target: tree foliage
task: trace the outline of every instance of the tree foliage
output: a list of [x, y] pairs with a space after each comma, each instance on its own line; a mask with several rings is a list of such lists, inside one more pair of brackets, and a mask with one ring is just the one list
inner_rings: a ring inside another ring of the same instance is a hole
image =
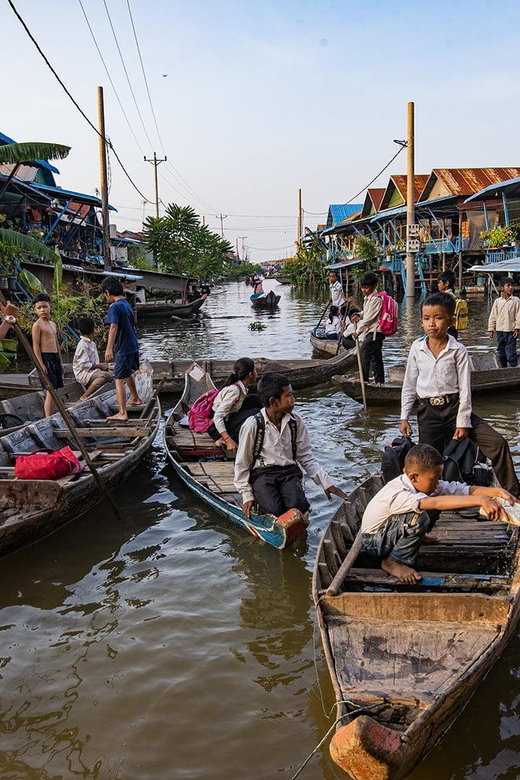
[[328, 285], [328, 272], [323, 263], [325, 251], [323, 243], [318, 233], [307, 230], [305, 241], [299, 244], [295, 257], [285, 262], [282, 273], [291, 279], [292, 283], [301, 288], [310, 292], [326, 291]]
[[64, 145], [53, 143], [26, 142], [22, 143], [5, 144], [0, 146], [0, 163], [13, 164], [18, 165], [24, 163], [33, 163], [38, 160], [59, 159], [64, 159], [70, 151], [70, 147]]
[[208, 278], [225, 272], [227, 254], [233, 250], [231, 244], [202, 224], [199, 217], [192, 207], [169, 204], [163, 217], [148, 217], [145, 221], [143, 230], [147, 243], [147, 248], [152, 251], [157, 265], [161, 270], [178, 274], [184, 273], [193, 276]]

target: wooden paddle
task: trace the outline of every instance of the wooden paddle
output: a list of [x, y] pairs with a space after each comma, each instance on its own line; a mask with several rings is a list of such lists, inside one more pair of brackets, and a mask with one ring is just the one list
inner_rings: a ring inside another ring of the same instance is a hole
[[319, 327], [328, 309], [331, 302], [330, 300], [329, 300], [326, 305], [325, 309], [324, 309], [320, 318], [316, 326], [317, 327]]
[[[15, 320], [11, 323], [21, 344], [22, 344], [37, 370], [45, 389], [49, 392], [56, 407], [60, 413], [85, 462], [90, 470], [99, 489], [102, 495], [110, 505], [116, 517], [120, 520], [123, 520], [119, 511], [97, 471], [81, 438], [77, 433], [70, 417], [55, 389], [49, 379], [47, 374], [43, 369], [34, 352], [32, 346], [24, 332]], [[8, 301], [0, 290], [0, 302], [6, 305]]]
[[341, 325], [340, 332], [338, 335], [338, 343], [336, 351], [336, 357], [339, 353], [340, 349], [342, 345], [342, 341], [343, 333], [344, 330], [347, 317], [347, 313], [348, 309], [345, 311], [345, 315], [341, 318]]
[[326, 596], [336, 596], [346, 576], [355, 562], [362, 548], [362, 534], [360, 530], [354, 540], [350, 550], [340, 567], [333, 580], [326, 591]]
[[359, 341], [359, 338], [356, 339], [356, 350], [361, 387], [364, 411], [367, 412], [366, 392], [365, 387], [363, 372], [362, 362], [361, 355], [361, 349]]

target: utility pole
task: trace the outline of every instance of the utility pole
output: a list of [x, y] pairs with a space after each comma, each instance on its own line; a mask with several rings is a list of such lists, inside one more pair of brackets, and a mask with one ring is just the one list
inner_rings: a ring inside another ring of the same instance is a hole
[[415, 253], [417, 249], [418, 240], [415, 233], [414, 183], [414, 103], [409, 101], [408, 106], [407, 141], [407, 227], [406, 240], [406, 297], [414, 298], [415, 294]]
[[104, 108], [103, 88], [99, 85], [97, 89], [98, 105], [99, 154], [100, 160], [100, 183], [102, 207], [101, 206], [102, 218], [102, 241], [104, 270], [111, 271], [111, 259], [110, 246], [109, 223], [108, 192], [107, 163]]
[[302, 233], [302, 193], [301, 188], [298, 191], [298, 211], [297, 234], [297, 239], [296, 244], [298, 249], [300, 244]]
[[242, 259], [245, 263], [245, 239], [248, 237], [246, 236], [238, 236], [237, 238], [241, 240], [242, 244]]
[[221, 227], [221, 236], [224, 240], [223, 220], [228, 217], [227, 216], [227, 215], [220, 214], [218, 217], [220, 219]]
[[144, 156], [144, 161], [151, 163], [154, 167], [154, 177], [155, 193], [156, 213], [156, 217], [159, 218], [159, 204], [158, 181], [158, 175], [157, 171], [158, 165], [162, 162], [167, 161], [167, 156], [162, 159], [158, 159], [154, 151], [153, 159], [149, 159]]

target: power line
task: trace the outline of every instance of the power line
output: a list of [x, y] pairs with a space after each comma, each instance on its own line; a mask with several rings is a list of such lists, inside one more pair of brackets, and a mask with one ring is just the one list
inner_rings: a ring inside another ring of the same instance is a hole
[[391, 164], [403, 150], [406, 146], [402, 145], [399, 149], [395, 155], [391, 159], [374, 177], [370, 182], [351, 198], [342, 205], [348, 205], [356, 198], [366, 190], [370, 187], [370, 186]]
[[107, 137], [102, 135], [88, 117], [69, 91], [35, 39], [24, 20], [19, 13], [12, 0], [7, 0], [13, 12], [20, 22], [28, 36], [62, 88], [79, 112], [94, 131], [110, 148], [123, 171], [134, 188], [143, 199], [150, 203], [153, 202], [146, 198], [133, 181], [123, 164], [112, 143]]

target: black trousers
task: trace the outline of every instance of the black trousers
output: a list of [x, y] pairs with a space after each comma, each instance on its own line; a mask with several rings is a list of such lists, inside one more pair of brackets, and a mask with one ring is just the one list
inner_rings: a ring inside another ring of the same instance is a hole
[[[490, 425], [475, 414], [471, 414], [471, 427], [468, 431], [468, 436], [491, 461], [498, 480], [501, 486], [517, 497], [520, 493], [520, 486], [514, 467], [509, 447], [505, 438], [494, 429]], [[453, 437], [456, 427], [456, 421], [459, 403], [458, 396], [443, 407], [434, 407], [425, 401], [419, 401], [417, 415], [419, 431], [419, 442], [429, 444], [442, 454], [446, 445]]]
[[[244, 422], [247, 418], [256, 414], [261, 408], [261, 403], [258, 395], [254, 394], [246, 397], [241, 407], [238, 411], [231, 413], [225, 422], [227, 432], [235, 441], [239, 438], [240, 430]], [[207, 432], [214, 441], [216, 441], [221, 438], [221, 433], [218, 432], [213, 422]]]
[[303, 474], [297, 465], [280, 467], [275, 466], [253, 469], [250, 479], [255, 500], [261, 512], [275, 515], [277, 517], [290, 509], [295, 508], [304, 513], [309, 509], [310, 505], [306, 498], [301, 481]]
[[362, 345], [361, 354], [361, 358], [363, 374], [363, 378], [365, 382], [369, 382], [370, 370], [372, 368], [374, 376], [374, 382], [384, 384], [384, 367], [382, 353], [383, 342], [385, 337], [382, 333], [378, 332], [375, 334], [368, 334]]

